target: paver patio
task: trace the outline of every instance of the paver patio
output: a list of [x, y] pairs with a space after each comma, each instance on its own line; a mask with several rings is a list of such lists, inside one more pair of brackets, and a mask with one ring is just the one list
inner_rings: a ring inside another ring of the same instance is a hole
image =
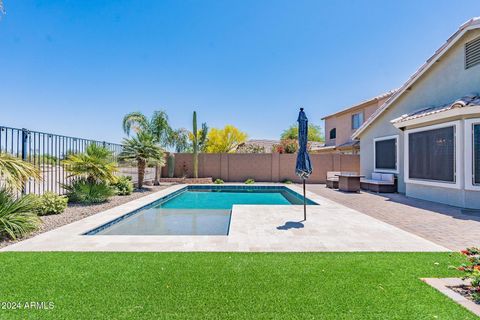
[[470, 246], [480, 246], [480, 215], [463, 214], [460, 208], [407, 197], [401, 194], [375, 194], [367, 192], [353, 193], [345, 193], [327, 188], [321, 184], [309, 184], [306, 189], [317, 194], [375, 218], [453, 250], [460, 250]]

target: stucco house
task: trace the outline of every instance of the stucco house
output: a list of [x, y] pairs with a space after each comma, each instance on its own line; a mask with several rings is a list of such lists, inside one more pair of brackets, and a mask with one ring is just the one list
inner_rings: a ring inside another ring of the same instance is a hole
[[333, 114], [328, 115], [323, 118], [325, 131], [325, 146], [317, 150], [320, 152], [329, 152], [347, 154], [358, 154], [359, 150], [359, 142], [352, 139], [352, 134], [396, 91], [394, 90], [388, 92], [351, 106]]
[[360, 141], [361, 174], [369, 176], [374, 172], [383, 172], [396, 173], [398, 180], [398, 191], [409, 196], [466, 208], [480, 209], [480, 18], [473, 18], [465, 23], [418, 69], [397, 92], [390, 97], [352, 136]]

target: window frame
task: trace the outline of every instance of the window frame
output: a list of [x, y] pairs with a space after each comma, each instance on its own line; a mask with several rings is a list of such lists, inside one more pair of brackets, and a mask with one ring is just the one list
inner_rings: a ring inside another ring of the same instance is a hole
[[[457, 189], [461, 189], [462, 175], [461, 169], [462, 155], [462, 150], [460, 150], [462, 141], [461, 130], [461, 121], [452, 121], [439, 124], [426, 126], [419, 128], [405, 130], [404, 147], [404, 179], [406, 183], [430, 186]], [[409, 173], [409, 137], [411, 133], [414, 133], [444, 128], [448, 127], [454, 127], [454, 178], [454, 182], [434, 180], [427, 180], [414, 178], [410, 178]]]
[[[336, 127], [331, 129], [329, 131], [329, 140], [336, 140]], [[332, 130], [335, 134], [335, 137], [333, 138], [331, 138], [332, 134]]]
[[[365, 118], [364, 120], [364, 112], [362, 111], [360, 112], [358, 112], [351, 115], [351, 128], [352, 130], [356, 130], [361, 127], [364, 122]], [[354, 117], [358, 115], [361, 115], [362, 117], [361, 122], [357, 128], [354, 127]]]
[[465, 122], [464, 135], [465, 133], [465, 190], [480, 191], [480, 184], [474, 184], [474, 163], [473, 159], [474, 155], [474, 147], [473, 143], [474, 143], [473, 137], [474, 131], [474, 125], [480, 125], [480, 118], [474, 118], [470, 119], [466, 119]]
[[[399, 173], [400, 161], [399, 139], [399, 135], [391, 135], [387, 136], [379, 137], [373, 139], [373, 152], [374, 156], [373, 159], [373, 164], [374, 172], [393, 173], [397, 174]], [[389, 169], [377, 168], [376, 165], [376, 142], [379, 141], [389, 140], [393, 140], [394, 138], [396, 141], [396, 169]]]

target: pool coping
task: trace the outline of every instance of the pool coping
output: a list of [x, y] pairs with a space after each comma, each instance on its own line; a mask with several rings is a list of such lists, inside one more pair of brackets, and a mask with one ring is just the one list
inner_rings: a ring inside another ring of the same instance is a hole
[[[269, 252], [319, 252], [338, 251], [349, 252], [353, 251], [436, 252], [449, 252], [450, 250], [432, 242], [308, 191], [306, 193], [307, 197], [319, 205], [307, 205], [311, 219], [304, 225], [304, 229], [279, 232], [275, 226], [285, 220], [303, 218], [303, 205], [234, 205], [232, 209], [232, 218], [230, 222], [229, 235], [213, 236], [187, 236], [165, 235], [146, 236], [134, 235], [82, 235], [88, 231], [94, 229], [126, 214], [144, 207], [162, 197], [166, 197], [189, 185], [175, 185], [50, 231], [3, 248], [0, 251], [158, 251], [191, 252], [195, 251], [248, 252], [254, 251]], [[328, 222], [340, 224], [342, 228], [351, 227], [350, 232], [355, 234], [355, 238], [343, 240], [345, 236], [338, 235], [333, 225], [325, 226]], [[283, 186], [298, 194], [302, 194], [302, 189], [295, 185], [272, 183], [257, 183], [257, 187], [266, 186]], [[367, 241], [360, 236], [366, 232], [371, 236]], [[373, 237], [380, 233], [379, 244]], [[399, 241], [391, 243], [390, 235]], [[340, 222], [328, 221], [340, 218]], [[324, 234], [326, 238], [321, 238], [318, 234]], [[356, 225], [349, 226], [352, 220]], [[224, 184], [229, 186], [242, 184]]]
[[[132, 211], [126, 213], [114, 219], [81, 234], [91, 236], [96, 235], [100, 232], [122, 221], [138, 214], [143, 210], [145, 210], [160, 203], [166, 202], [180, 195], [185, 192], [192, 190], [206, 190], [210, 189], [217, 190], [243, 190], [247, 189], [252, 190], [285, 190], [297, 199], [302, 200], [303, 196], [297, 192], [290, 188], [288, 188], [283, 185], [245, 185], [229, 184], [225, 185], [211, 184], [196, 184], [190, 185], [184, 185], [183, 187], [157, 199], [147, 204]], [[307, 205], [317, 205], [319, 204], [306, 197]], [[231, 218], [230, 217], [227, 234], [223, 236], [228, 236], [231, 222]], [[232, 207], [230, 210], [230, 214], [233, 209]]]

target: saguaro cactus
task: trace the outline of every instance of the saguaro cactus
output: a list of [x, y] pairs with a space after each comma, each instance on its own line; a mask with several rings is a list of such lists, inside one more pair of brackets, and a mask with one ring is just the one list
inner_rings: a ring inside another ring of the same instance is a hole
[[193, 114], [193, 125], [192, 132], [193, 140], [192, 138], [193, 152], [193, 172], [194, 178], [198, 178], [198, 159], [199, 143], [197, 127], [197, 118], [196, 111], [194, 111]]
[[170, 153], [168, 156], [167, 160], [168, 172], [168, 176], [169, 178], [173, 178], [174, 177], [175, 163], [175, 157], [173, 153]]

